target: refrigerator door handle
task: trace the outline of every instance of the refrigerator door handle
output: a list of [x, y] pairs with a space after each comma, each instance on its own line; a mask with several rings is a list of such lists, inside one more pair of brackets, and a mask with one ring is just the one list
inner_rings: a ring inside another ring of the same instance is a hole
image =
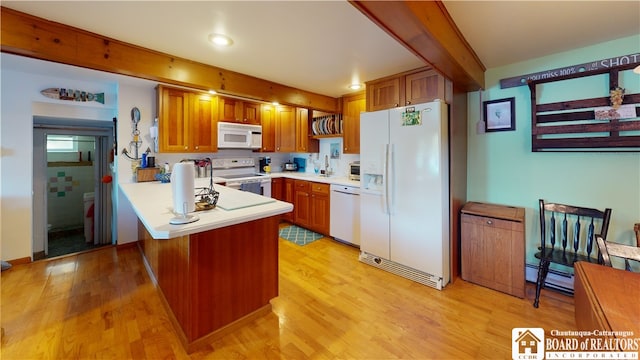
[[389, 144], [388, 147], [387, 175], [387, 179], [386, 183], [387, 185], [386, 189], [387, 195], [387, 205], [389, 214], [393, 214], [395, 206], [394, 201], [395, 178], [394, 177], [395, 173], [394, 152], [394, 144]]
[[383, 198], [383, 210], [385, 214], [390, 214], [389, 201], [389, 186], [388, 181], [389, 177], [389, 144], [385, 144], [385, 152], [384, 167], [383, 176], [384, 190], [382, 194]]

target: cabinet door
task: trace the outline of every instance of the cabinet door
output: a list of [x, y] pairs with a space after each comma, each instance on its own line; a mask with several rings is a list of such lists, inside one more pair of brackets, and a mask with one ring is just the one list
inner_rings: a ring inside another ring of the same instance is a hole
[[276, 134], [275, 138], [276, 142], [276, 152], [296, 152], [296, 137], [295, 108], [288, 106], [276, 106], [276, 116], [275, 118], [276, 122], [275, 126], [276, 130]]
[[284, 179], [282, 178], [272, 178], [271, 181], [271, 197], [278, 200], [285, 201], [284, 190]]
[[403, 89], [404, 83], [404, 77], [397, 77], [395, 78], [388, 79], [372, 82], [367, 84], [367, 103], [368, 111], [375, 111], [397, 107], [404, 103], [404, 93]]
[[300, 180], [295, 180], [294, 183], [294, 222], [299, 225], [305, 227], [309, 227], [310, 223], [310, 191], [309, 182]]
[[405, 78], [405, 93], [406, 105], [416, 104], [428, 102], [438, 99], [445, 101], [445, 85], [444, 78], [434, 70], [427, 70], [408, 75]]
[[288, 178], [284, 180], [284, 190], [283, 188], [284, 196], [284, 201], [289, 203], [294, 204], [294, 211], [284, 214], [283, 219], [292, 223], [294, 220], [295, 203], [294, 196], [295, 191], [294, 186], [294, 180]]
[[309, 119], [309, 113], [308, 109], [304, 108], [296, 108], [296, 152], [319, 152], [319, 141], [316, 139], [311, 139], [309, 136], [309, 128], [310, 124]]
[[241, 106], [242, 108], [242, 116], [241, 118], [243, 123], [256, 124], [261, 124], [261, 104], [257, 103], [246, 102], [242, 102]]
[[328, 184], [315, 183], [311, 183], [310, 219], [310, 228], [313, 230], [325, 235], [329, 235], [330, 229], [330, 199], [329, 195], [330, 187]]
[[158, 103], [159, 139], [159, 152], [187, 152], [193, 150], [189, 148], [189, 113], [190, 109], [189, 102], [189, 92], [178, 89], [170, 88], [159, 85], [157, 89], [158, 99]]
[[192, 99], [193, 109], [191, 119], [191, 133], [190, 137], [191, 141], [191, 149], [196, 152], [217, 152], [217, 123], [216, 119], [217, 109], [217, 97], [205, 94], [193, 94]]
[[218, 121], [227, 122], [242, 122], [237, 118], [236, 109], [236, 105], [238, 102], [238, 100], [229, 98], [219, 97], [218, 104], [218, 108], [219, 112]]
[[365, 93], [361, 91], [361, 93], [343, 98], [343, 152], [346, 154], [360, 154], [360, 113], [366, 109]]
[[261, 111], [262, 139], [262, 145], [261, 152], [276, 152], [276, 108], [271, 105], [263, 105]]

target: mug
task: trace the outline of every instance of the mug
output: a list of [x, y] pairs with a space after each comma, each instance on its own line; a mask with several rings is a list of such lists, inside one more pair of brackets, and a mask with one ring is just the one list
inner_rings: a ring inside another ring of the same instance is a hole
[[270, 173], [271, 169], [269, 165], [267, 165], [263, 167], [263, 169], [266, 173]]

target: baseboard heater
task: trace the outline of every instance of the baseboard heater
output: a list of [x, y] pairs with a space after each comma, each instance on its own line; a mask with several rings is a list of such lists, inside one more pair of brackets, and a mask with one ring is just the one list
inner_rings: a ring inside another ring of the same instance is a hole
[[[574, 278], [571, 273], [559, 271], [550, 268], [545, 283], [545, 288], [556, 290], [566, 294], [572, 295], [574, 291]], [[537, 281], [538, 269], [538, 265], [530, 264], [525, 264], [525, 276], [526, 280], [535, 284]]]
[[381, 258], [377, 256], [363, 252], [361, 252], [359, 258], [360, 261], [370, 265], [405, 278], [442, 291], [442, 277], [438, 277], [434, 275], [426, 273], [386, 259]]

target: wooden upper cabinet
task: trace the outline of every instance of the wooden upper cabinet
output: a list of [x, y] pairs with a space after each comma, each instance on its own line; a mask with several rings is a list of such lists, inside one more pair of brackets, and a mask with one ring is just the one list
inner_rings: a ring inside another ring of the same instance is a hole
[[217, 97], [206, 94], [202, 94], [182, 89], [160, 85], [157, 87], [159, 134], [159, 152], [217, 152], [217, 130], [216, 113]]
[[445, 84], [444, 77], [440, 76], [435, 70], [427, 70], [411, 74], [410, 74], [405, 77], [405, 105], [409, 105], [429, 102], [438, 99], [445, 101]]
[[296, 152], [319, 152], [319, 140], [310, 138], [309, 135], [310, 131], [309, 110], [305, 108], [296, 108]]
[[428, 102], [438, 99], [448, 102], [446, 95], [445, 84], [445, 78], [431, 68], [423, 68], [375, 80], [366, 83], [367, 101], [366, 106], [368, 111], [374, 111]]
[[366, 110], [365, 92], [360, 92], [360, 93], [343, 97], [342, 102], [343, 124], [343, 152], [346, 154], [360, 154], [360, 113]]
[[296, 127], [295, 108], [290, 106], [280, 105], [276, 107], [275, 116], [275, 136], [276, 152], [296, 152]]
[[396, 77], [392, 78], [387, 78], [366, 83], [367, 101], [368, 111], [375, 111], [397, 107], [404, 103], [404, 77]]
[[261, 152], [276, 152], [276, 107], [272, 105], [263, 105], [261, 109], [262, 138], [262, 145]]
[[192, 94], [193, 101], [191, 121], [191, 127], [190, 125], [191, 134], [190, 138], [193, 151], [200, 152], [217, 152], [217, 122], [215, 122], [217, 110], [217, 97], [205, 94]]
[[251, 124], [260, 124], [261, 108], [260, 110], [261, 104], [239, 100], [239, 99], [220, 97], [218, 101], [219, 115], [219, 121], [228, 122], [233, 122]]
[[159, 85], [157, 89], [157, 104], [158, 110], [157, 110], [159, 125], [159, 152], [185, 152], [189, 150], [189, 127], [188, 129], [190, 107], [189, 104], [189, 93], [183, 90], [166, 87]]
[[261, 124], [261, 104], [257, 103], [247, 102], [243, 102], [241, 107], [242, 111], [242, 116], [243, 122], [253, 124]]

